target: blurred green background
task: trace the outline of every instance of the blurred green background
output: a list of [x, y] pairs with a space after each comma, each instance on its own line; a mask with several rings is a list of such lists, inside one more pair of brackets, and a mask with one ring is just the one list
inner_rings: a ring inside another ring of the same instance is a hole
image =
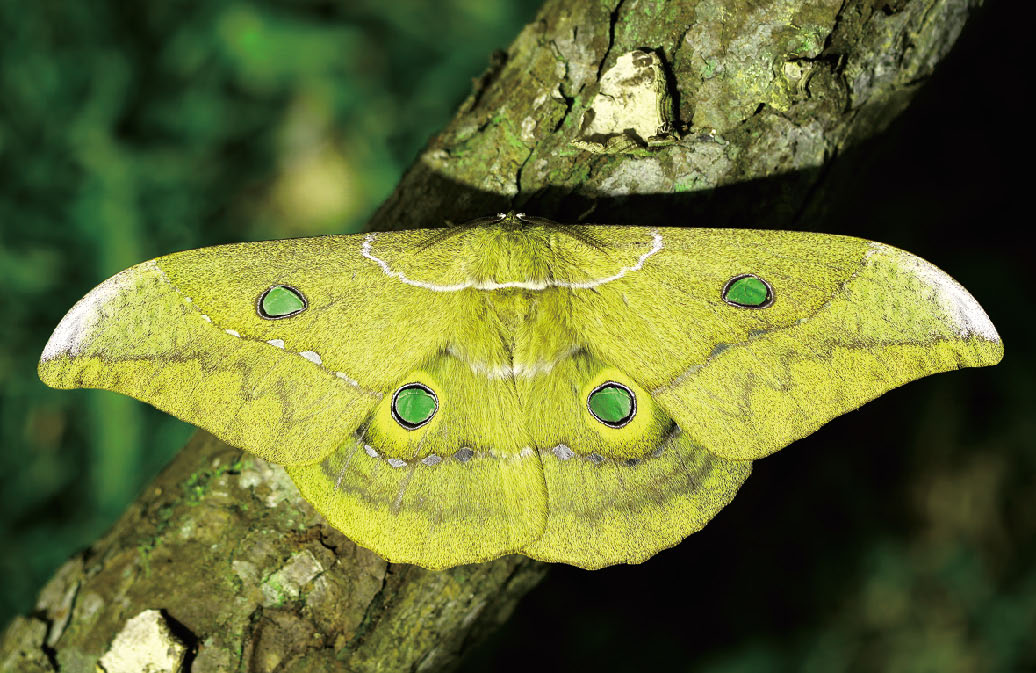
[[[429, 135], [448, 120], [495, 48], [504, 48], [534, 13], [539, 0], [503, 3], [467, 0], [122, 3], [0, 2], [0, 277], [6, 283], [0, 332], [0, 624], [31, 608], [36, 592], [56, 566], [102, 533], [188, 437], [192, 428], [128, 398], [100, 391], [49, 391], [35, 378], [36, 361], [51, 330], [82, 293], [124, 267], [164, 253], [216, 243], [355, 231], [388, 193]], [[1020, 24], [1001, 1], [982, 10], [910, 109], [880, 138], [853, 151], [839, 207], [817, 229], [877, 238], [918, 253], [952, 273], [982, 301], [1005, 339], [1007, 355], [1000, 367], [933, 377], [897, 390], [757, 465], [740, 496], [704, 531], [642, 565], [589, 573], [559, 565], [519, 608], [511, 623], [475, 653], [464, 670], [662, 669], [747, 673], [778, 671], [1036, 671], [1036, 453], [1035, 320], [1025, 292], [1034, 260], [1014, 228], [1031, 220], [1027, 177], [1012, 168], [1020, 151], [1010, 128], [1027, 38], [1012, 35]]]

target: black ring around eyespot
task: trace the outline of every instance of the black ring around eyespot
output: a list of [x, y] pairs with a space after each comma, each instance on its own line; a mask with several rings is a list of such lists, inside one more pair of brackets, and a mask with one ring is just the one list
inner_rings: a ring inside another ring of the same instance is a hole
[[[262, 292], [258, 297], [256, 301], [256, 307], [257, 313], [261, 318], [269, 320], [277, 320], [292, 317], [299, 314], [308, 308], [308, 301], [304, 294], [298, 289], [292, 286], [284, 284], [277, 284], [271, 286]], [[292, 291], [302, 302], [303, 306], [297, 310], [287, 314], [278, 316], [272, 316], [268, 314], [263, 310], [262, 305], [263, 300], [274, 288], [282, 287]]]
[[[595, 388], [587, 395], [586, 404], [588, 412], [597, 420], [601, 423], [609, 427], [616, 429], [621, 428], [630, 423], [635, 416], [637, 411], [637, 398], [634, 392], [628, 387], [616, 381], [606, 381]], [[590, 398], [599, 391], [610, 386], [616, 386], [622, 388], [629, 394], [632, 401], [630, 412], [621, 422], [613, 423], [600, 418], [595, 414], [590, 406]]]
[[[773, 304], [775, 297], [774, 290], [768, 281], [754, 274], [748, 273], [744, 273], [736, 276], [730, 279], [723, 287], [721, 291], [721, 299], [729, 305], [740, 308], [755, 309], [767, 308]], [[733, 283], [744, 278], [755, 278], [764, 284], [767, 289], [767, 296], [764, 302], [756, 306], [741, 304], [736, 302], [728, 301], [726, 297], [727, 292]]]
[[[398, 423], [406, 430], [414, 430], [421, 427], [431, 421], [437, 412], [439, 407], [437, 395], [428, 387], [423, 384], [416, 382], [412, 382], [404, 385], [397, 389], [393, 395], [390, 407], [390, 411], [394, 419]], [[435, 402], [435, 407], [432, 412], [426, 419], [417, 424], [413, 424], [401, 418], [396, 411], [396, 402], [399, 395], [402, 391], [413, 388], [419, 388], [431, 396]]]

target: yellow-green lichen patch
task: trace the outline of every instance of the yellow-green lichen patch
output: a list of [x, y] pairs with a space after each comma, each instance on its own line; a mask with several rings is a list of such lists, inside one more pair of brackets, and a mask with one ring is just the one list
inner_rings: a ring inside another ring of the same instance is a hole
[[737, 3], [703, 0], [696, 8], [696, 20], [684, 37], [676, 63], [678, 75], [687, 73], [687, 89], [681, 91], [693, 105], [692, 126], [696, 128], [715, 128], [725, 132], [752, 116], [762, 104], [781, 111], [788, 110], [792, 102], [793, 90], [782, 72], [785, 61], [816, 57], [833, 27], [842, 2], [834, 0], [824, 0], [806, 4], [792, 0], [774, 0], [764, 3]]

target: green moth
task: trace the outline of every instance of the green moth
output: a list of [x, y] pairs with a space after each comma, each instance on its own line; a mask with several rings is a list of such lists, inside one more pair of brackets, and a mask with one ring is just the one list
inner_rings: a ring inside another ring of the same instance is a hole
[[953, 279], [924, 260], [892, 247], [851, 237], [782, 231], [562, 225], [518, 214], [503, 214], [457, 227], [224, 245], [172, 254], [124, 270], [89, 293], [63, 318], [41, 356], [39, 375], [49, 386], [102, 388], [131, 395], [208, 430], [231, 444], [285, 466], [302, 493], [335, 528], [389, 560], [440, 569], [516, 553], [588, 568], [643, 561], [698, 530], [732, 499], [757, 460], [890, 389], [931, 373], [998, 363], [1004, 348], [980, 305]]

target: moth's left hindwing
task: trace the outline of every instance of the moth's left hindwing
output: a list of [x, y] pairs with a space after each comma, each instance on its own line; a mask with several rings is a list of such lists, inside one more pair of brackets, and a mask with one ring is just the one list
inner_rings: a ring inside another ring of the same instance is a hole
[[130, 268], [95, 288], [64, 317], [41, 356], [40, 376], [49, 386], [103, 388], [129, 394], [210, 431], [229, 443], [286, 466], [301, 491], [333, 526], [387, 558], [439, 569], [513, 552], [590, 568], [645, 559], [699, 529], [734, 496], [755, 460], [892, 388], [933, 372], [996, 363], [1003, 354], [999, 336], [976, 301], [951, 278], [923, 260], [893, 248], [852, 238], [793, 232], [564, 226], [512, 217], [472, 227], [226, 245], [174, 254]]

